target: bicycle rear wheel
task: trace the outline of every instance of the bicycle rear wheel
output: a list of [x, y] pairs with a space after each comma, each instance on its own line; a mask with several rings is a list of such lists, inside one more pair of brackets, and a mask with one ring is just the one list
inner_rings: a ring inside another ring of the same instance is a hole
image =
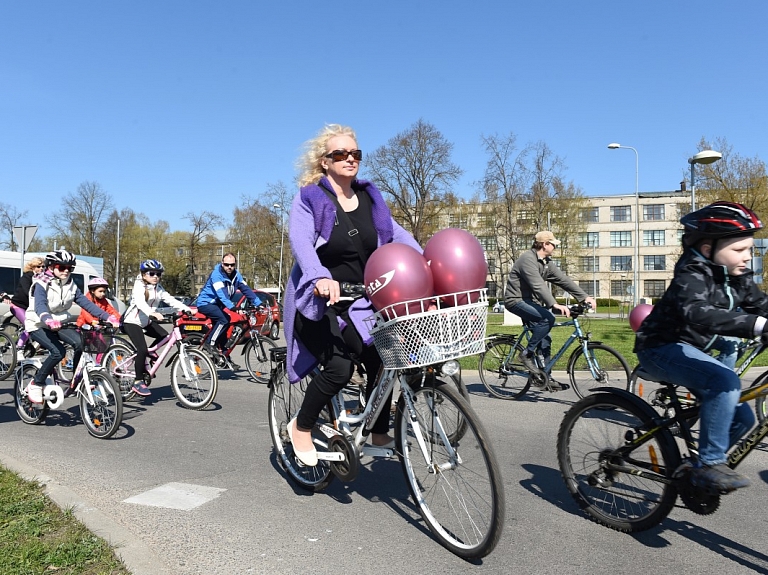
[[[498, 464], [483, 427], [474, 411], [452, 386], [443, 385], [435, 388], [423, 387], [413, 391], [415, 413], [410, 413], [403, 396], [399, 400], [395, 420], [396, 443], [406, 479], [413, 499], [427, 525], [443, 546], [458, 556], [465, 558], [479, 558], [488, 555], [496, 546], [503, 528], [505, 507], [503, 487]], [[457, 435], [450, 425], [459, 420], [466, 429], [460, 439], [450, 440]], [[427, 447], [427, 453], [423, 454], [418, 441], [418, 432]], [[416, 431], [412, 417], [418, 426]]]
[[259, 336], [258, 341], [251, 340], [246, 343], [243, 351], [246, 367], [250, 375], [256, 382], [266, 384], [269, 382], [271, 366], [269, 358], [269, 350], [278, 346], [273, 340]]
[[[759, 422], [762, 423], [768, 416], [768, 404], [764, 395], [757, 398], [755, 405], [755, 412]], [[768, 371], [766, 371], [757, 378], [750, 387], [757, 386], [765, 384], [768, 377]]]
[[575, 392], [580, 398], [590, 394], [593, 389], [600, 387], [612, 387], [628, 391], [630, 375], [630, 370], [626, 361], [617, 351], [606, 345], [598, 343], [588, 342], [586, 356], [581, 346], [573, 352], [568, 361], [567, 370], [571, 384]]
[[49, 406], [47, 402], [41, 404], [33, 403], [27, 398], [26, 389], [27, 386], [37, 373], [38, 369], [34, 364], [23, 364], [18, 366], [15, 372], [15, 383], [14, 388], [15, 404], [18, 415], [23, 422], [29, 424], [38, 424], [44, 421], [49, 411]]
[[13, 373], [17, 363], [17, 349], [13, 339], [4, 332], [0, 330], [0, 380], [5, 380]]
[[216, 369], [207, 354], [197, 348], [192, 348], [182, 343], [183, 348], [174, 359], [171, 365], [171, 386], [176, 397], [183, 407], [194, 410], [200, 410], [210, 405], [215, 398], [218, 386], [218, 378]]
[[611, 393], [597, 393], [586, 397], [575, 404], [566, 414], [561, 424], [557, 439], [557, 451], [560, 470], [570, 493], [579, 505], [594, 521], [622, 532], [638, 532], [655, 526], [667, 516], [675, 504], [677, 493], [675, 483], [669, 483], [673, 473], [680, 464], [679, 452], [669, 431], [662, 429], [629, 453], [618, 453], [620, 448], [652, 427], [653, 410], [639, 399], [628, 398]]
[[132, 346], [127, 345], [123, 343], [113, 343], [103, 355], [101, 363], [116, 384], [123, 400], [128, 401], [134, 397], [135, 393], [132, 389], [135, 379], [135, 367], [134, 362], [136, 353]]
[[[294, 384], [289, 384], [284, 363], [275, 368], [270, 379], [270, 388], [268, 404], [268, 414], [270, 433], [278, 462], [287, 473], [290, 480], [302, 488], [312, 492], [319, 492], [323, 490], [330, 484], [334, 477], [331, 471], [330, 462], [321, 460], [314, 467], [303, 465], [295, 456], [287, 431], [287, 425], [297, 414], [302, 404], [309, 378], [305, 378]], [[318, 424], [327, 422], [328, 413], [325, 409], [321, 414]], [[326, 438], [317, 432], [317, 425], [312, 435], [326, 441]]]
[[486, 349], [479, 357], [479, 375], [482, 382], [491, 395], [503, 399], [516, 399], [524, 395], [531, 385], [529, 373], [519, 360], [519, 355], [523, 350], [522, 346], [513, 338], [496, 338], [489, 342]]
[[122, 396], [117, 383], [105, 372], [93, 370], [88, 373], [93, 403], [89, 402], [87, 391], [81, 390], [79, 399], [80, 399], [81, 416], [89, 434], [97, 438], [106, 439], [112, 437], [122, 423], [123, 411]]

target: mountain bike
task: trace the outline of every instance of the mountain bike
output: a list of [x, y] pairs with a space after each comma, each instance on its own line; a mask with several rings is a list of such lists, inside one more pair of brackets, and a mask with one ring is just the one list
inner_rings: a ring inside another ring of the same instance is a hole
[[230, 357], [237, 346], [241, 345], [241, 353], [245, 358], [246, 368], [253, 379], [259, 383], [268, 383], [270, 366], [268, 350], [278, 345], [271, 339], [271, 324], [266, 319], [270, 312], [263, 306], [252, 307], [246, 298], [242, 297], [238, 305], [242, 313], [233, 312], [228, 309], [224, 310], [231, 322], [227, 327], [227, 338], [223, 355], [206, 337], [212, 326], [212, 320], [199, 312], [189, 318], [183, 318], [179, 326], [186, 342], [197, 346], [208, 354], [217, 368], [235, 370]]
[[[216, 369], [207, 354], [183, 341], [179, 326], [183, 313], [163, 314], [174, 326], [173, 330], [156, 345], [150, 347], [146, 365], [145, 384], [149, 385], [167, 358], [166, 367], [170, 366], [171, 374], [171, 387], [180, 404], [187, 409], [200, 410], [210, 405], [216, 396], [218, 385], [218, 377]], [[115, 343], [107, 349], [102, 360], [102, 364], [117, 383], [122, 398], [127, 401], [134, 397], [135, 393], [132, 389], [136, 377], [135, 366], [136, 351], [133, 346], [122, 343]]]
[[[123, 414], [122, 396], [116, 383], [103, 367], [96, 363], [95, 356], [104, 351], [102, 333], [109, 334], [114, 329], [104, 324], [79, 328], [73, 323], [62, 324], [62, 329], [76, 329], [80, 334], [84, 350], [80, 360], [74, 370], [73, 381], [77, 382], [73, 394], [79, 401], [82, 419], [89, 434], [97, 438], [106, 439], [112, 437], [121, 425]], [[17, 412], [24, 423], [31, 424], [38, 424], [43, 422], [51, 409], [57, 409], [62, 405], [66, 388], [70, 385], [69, 381], [60, 382], [66, 387], [62, 388], [50, 376], [43, 390], [44, 402], [40, 404], [31, 402], [27, 396], [27, 387], [43, 363], [39, 357], [23, 358], [16, 369], [15, 384], [15, 401]]]
[[532, 385], [551, 391], [564, 389], [560, 383], [553, 380], [551, 374], [552, 369], [574, 342], [579, 342], [568, 360], [566, 370], [572, 388], [581, 399], [597, 386], [609, 386], [626, 389], [630, 378], [629, 365], [619, 352], [599, 341], [592, 341], [590, 333], [583, 330], [578, 317], [588, 309], [578, 303], [569, 307], [571, 315], [569, 320], [553, 324], [553, 328], [572, 327], [573, 332], [557, 352], [547, 361], [537, 354], [536, 362], [540, 369], [539, 373], [533, 373], [523, 365], [520, 356], [526, 348], [532, 334], [530, 328], [525, 324], [520, 335], [510, 334], [494, 334], [489, 337], [485, 350], [479, 357], [479, 377], [491, 395], [503, 399], [517, 399], [523, 396]]
[[[504, 492], [498, 464], [487, 434], [476, 413], [454, 387], [438, 377], [426, 377], [431, 365], [480, 352], [483, 348], [487, 311], [485, 289], [472, 293], [471, 304], [449, 307], [437, 302], [437, 310], [429, 311], [429, 300], [420, 300], [419, 312], [396, 317], [388, 307], [377, 312], [371, 320], [374, 343], [383, 363], [374, 389], [361, 414], [350, 406], [344, 390], [335, 396], [321, 415], [312, 432], [319, 459], [317, 466], [305, 466], [295, 457], [287, 430], [288, 423], [298, 414], [310, 376], [294, 384], [288, 382], [285, 347], [273, 349], [269, 401], [269, 426], [277, 459], [292, 481], [308, 491], [320, 492], [335, 478], [351, 482], [358, 474], [362, 457], [399, 457], [412, 498], [426, 524], [442, 545], [460, 557], [475, 558], [486, 556], [494, 549], [501, 535], [504, 521]], [[365, 444], [371, 428], [383, 409], [389, 409], [386, 400], [397, 384], [401, 390], [394, 416], [395, 449]], [[412, 377], [415, 369], [422, 377]]]
[[[649, 403], [625, 390], [603, 388], [577, 402], [566, 414], [561, 424], [557, 439], [557, 450], [559, 466], [568, 490], [583, 510], [596, 522], [623, 532], [638, 532], [657, 525], [669, 514], [679, 496], [687, 508], [700, 515], [709, 515], [718, 509], [722, 492], [694, 487], [689, 480], [691, 468], [698, 462], [697, 445], [691, 430], [699, 419], [700, 405], [694, 401], [687, 401], [677, 386], [641, 372], [642, 380], [655, 382], [658, 386]], [[727, 465], [734, 469], [768, 434], [768, 420], [761, 420], [728, 451]], [[762, 374], [754, 384], [741, 392], [740, 402], [763, 398], [768, 394], [768, 376]]]

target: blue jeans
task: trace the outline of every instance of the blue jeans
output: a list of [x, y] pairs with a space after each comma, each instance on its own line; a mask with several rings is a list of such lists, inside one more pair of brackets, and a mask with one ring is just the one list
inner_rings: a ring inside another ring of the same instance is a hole
[[83, 351], [82, 343], [79, 333], [72, 329], [64, 329], [57, 331], [53, 331], [46, 328], [41, 328], [30, 332], [30, 338], [40, 344], [49, 354], [33, 378], [36, 385], [45, 385], [47, 376], [52, 374], [56, 365], [63, 360], [66, 354], [66, 350], [62, 341], [71, 345], [74, 349], [73, 362], [73, 370], [78, 364]]
[[197, 307], [198, 311], [207, 317], [211, 319], [213, 323], [211, 331], [208, 335], [211, 345], [216, 346], [222, 351], [226, 342], [226, 329], [229, 324], [229, 318], [219, 305], [213, 304], [208, 304]]
[[704, 464], [711, 465], [727, 462], [726, 451], [754, 425], [754, 416], [748, 405], [738, 403], [741, 389], [741, 381], [734, 371], [720, 361], [690, 345], [683, 343], [673, 343], [637, 352], [638, 359], [644, 370], [654, 377], [686, 387], [691, 390], [701, 403], [699, 445], [699, 458]]
[[546, 308], [533, 302], [520, 301], [507, 308], [512, 313], [519, 316], [522, 320], [531, 330], [531, 335], [526, 349], [527, 355], [533, 355], [538, 346], [542, 354], [546, 359], [551, 356], [551, 338], [549, 334], [556, 320], [554, 314]]

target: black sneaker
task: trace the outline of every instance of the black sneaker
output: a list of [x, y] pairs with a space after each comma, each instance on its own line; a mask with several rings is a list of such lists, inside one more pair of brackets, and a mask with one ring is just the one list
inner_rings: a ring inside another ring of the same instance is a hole
[[537, 364], [536, 364], [534, 356], [529, 356], [524, 352], [520, 354], [520, 358], [521, 362], [525, 368], [529, 371], [534, 373], [538, 373], [541, 371]]
[[689, 477], [692, 485], [699, 488], [716, 490], [721, 493], [727, 493], [750, 485], [750, 480], [740, 475], [730, 468], [725, 464], [716, 464], [711, 466], [707, 465], [691, 469]]

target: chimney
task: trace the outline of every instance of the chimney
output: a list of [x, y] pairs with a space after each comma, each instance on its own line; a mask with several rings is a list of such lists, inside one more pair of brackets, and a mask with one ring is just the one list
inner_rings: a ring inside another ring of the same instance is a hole
[[680, 190], [681, 192], [685, 192], [686, 190], [686, 181], [684, 180], [680, 182]]

